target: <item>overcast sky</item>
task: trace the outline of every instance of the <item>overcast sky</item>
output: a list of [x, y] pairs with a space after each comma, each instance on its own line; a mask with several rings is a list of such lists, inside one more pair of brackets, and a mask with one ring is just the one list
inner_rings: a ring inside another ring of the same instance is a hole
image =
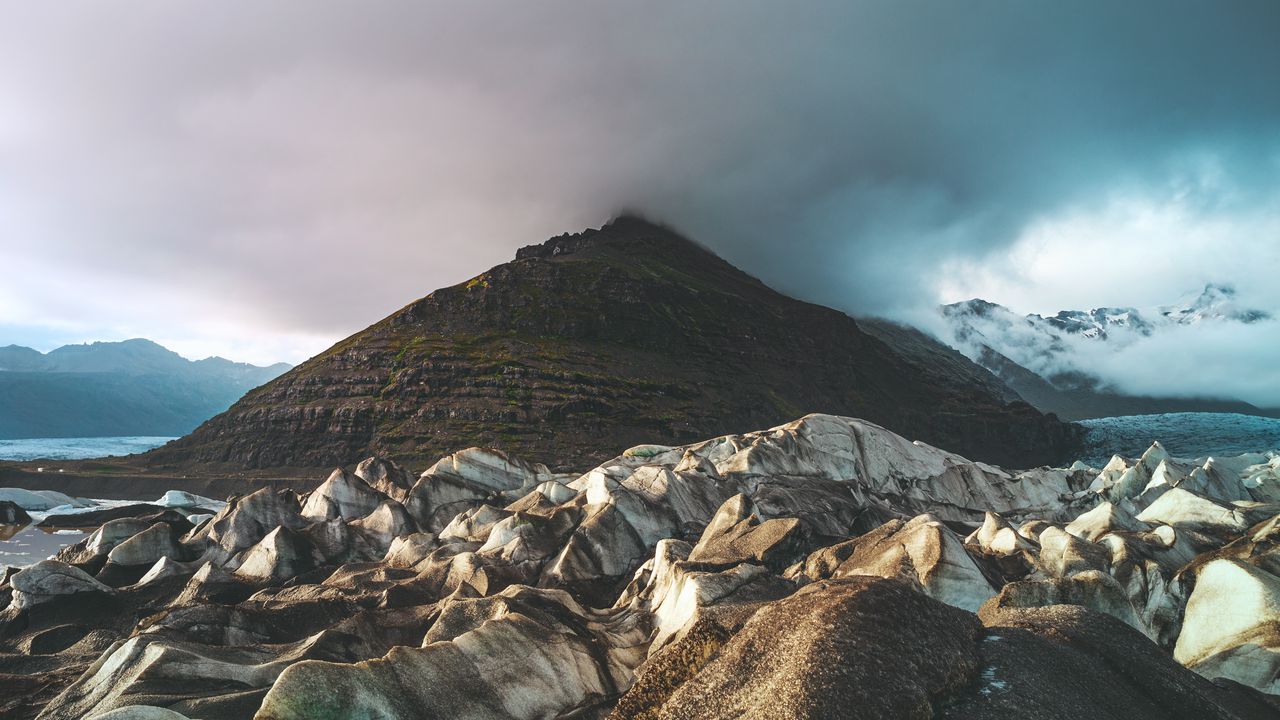
[[[517, 247], [600, 223], [625, 207], [671, 223], [782, 290], [852, 312], [908, 317], [937, 303], [979, 296], [1025, 311], [1166, 303], [1209, 282], [1233, 282], [1246, 304], [1280, 310], [1280, 2], [783, 2], [606, 3], [250, 2], [199, 3], [170, 0], [24, 2], [0, 0], [0, 341], [50, 348], [64, 342], [146, 336], [190, 356], [296, 362], [438, 287], [453, 284], [510, 258]], [[1280, 363], [1274, 334], [1246, 349]]]

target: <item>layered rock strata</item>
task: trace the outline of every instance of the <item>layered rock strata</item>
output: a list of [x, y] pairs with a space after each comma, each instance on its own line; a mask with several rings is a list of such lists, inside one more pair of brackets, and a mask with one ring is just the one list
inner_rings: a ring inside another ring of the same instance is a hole
[[282, 474], [349, 463], [374, 454], [418, 467], [461, 447], [479, 444], [560, 469], [578, 470], [606, 460], [616, 449], [644, 442], [683, 444], [720, 434], [773, 425], [813, 411], [855, 416], [976, 459], [1022, 467], [1062, 461], [1072, 452], [1083, 431], [1025, 404], [996, 378], [958, 353], [917, 332], [909, 344], [884, 340], [841, 311], [788, 298], [669, 228], [624, 216], [599, 229], [552, 238], [467, 281], [434, 291], [254, 391], [192, 433], [139, 459], [154, 471], [184, 475], [275, 468]]

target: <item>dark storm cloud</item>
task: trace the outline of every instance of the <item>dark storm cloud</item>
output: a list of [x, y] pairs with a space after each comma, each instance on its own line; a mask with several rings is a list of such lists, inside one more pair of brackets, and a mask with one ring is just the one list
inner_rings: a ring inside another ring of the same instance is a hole
[[1172, 201], [1195, 222], [1266, 216], [1280, 177], [1280, 97], [1273, 80], [1280, 63], [1280, 7], [1272, 3], [702, 3], [605, 5], [598, 3], [132, 3], [125, 6], [88, 2], [9, 4], [0, 23], [0, 239], [11, 270], [0, 294], [0, 324], [66, 326], [68, 333], [115, 331], [158, 335], [197, 351], [302, 353], [363, 326], [415, 297], [506, 260], [517, 246], [601, 222], [624, 207], [673, 223], [781, 289], [854, 312], [898, 312], [940, 300], [956, 267], [992, 267], [1040, 221], [1113, 209], [1118, 197], [1159, 207]]

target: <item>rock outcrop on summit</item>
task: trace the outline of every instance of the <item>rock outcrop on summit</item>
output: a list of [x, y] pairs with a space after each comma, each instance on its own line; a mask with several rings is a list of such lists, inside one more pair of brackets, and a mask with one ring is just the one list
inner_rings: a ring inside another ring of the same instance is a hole
[[152, 468], [200, 472], [271, 468], [326, 468], [377, 455], [403, 463], [425, 463], [460, 447], [482, 445], [563, 470], [607, 460], [607, 448], [650, 442], [678, 444], [752, 427], [766, 427], [814, 411], [862, 417], [905, 435], [985, 461], [1023, 468], [1065, 460], [1079, 440], [1080, 431], [1023, 403], [988, 372], [916, 332], [908, 344], [886, 342], [888, 330], [876, 323], [871, 334], [844, 313], [784, 296], [672, 230], [632, 217], [621, 217], [597, 230], [560, 236], [519, 251], [516, 258], [466, 282], [435, 291], [256, 390], [191, 434], [143, 457]]
[[212, 517], [169, 510], [155, 517], [114, 519], [55, 558], [2, 576], [0, 601], [0, 713], [13, 718], [173, 718], [286, 720], [323, 717], [648, 720], [686, 718], [1116, 718], [1275, 719], [1280, 662], [1279, 453], [1184, 461], [1157, 445], [1140, 458], [1115, 458], [1104, 468], [1005, 470], [904, 438], [868, 421], [816, 413], [772, 429], [675, 446], [639, 445], [583, 473], [566, 474], [489, 449], [472, 448], [445, 456], [415, 478], [395, 461], [371, 457], [352, 471], [338, 468], [310, 494], [268, 489], [233, 498]]

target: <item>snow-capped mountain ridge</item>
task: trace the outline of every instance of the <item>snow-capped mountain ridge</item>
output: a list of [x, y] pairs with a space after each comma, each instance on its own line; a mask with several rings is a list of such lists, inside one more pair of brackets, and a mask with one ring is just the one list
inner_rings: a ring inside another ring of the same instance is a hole
[[[1088, 311], [1064, 310], [1048, 317], [1032, 313], [1025, 317], [1033, 322], [1042, 321], [1063, 332], [1088, 338], [1107, 340], [1119, 332], [1149, 337], [1163, 325], [1190, 325], [1205, 321], [1228, 321], [1248, 324], [1271, 318], [1271, 314], [1261, 310], [1241, 307], [1237, 299], [1236, 291], [1232, 285], [1210, 283], [1197, 295], [1192, 295], [1175, 304], [1159, 306], [1145, 310], [1132, 307], [1099, 307]], [[1002, 309], [999, 305], [988, 303]]]
[[1122, 328], [1148, 337], [1154, 330], [1152, 324], [1143, 318], [1141, 312], [1134, 308], [1097, 308], [1086, 312], [1073, 310], [1062, 311], [1051, 317], [1035, 316], [1055, 327], [1071, 334], [1077, 334], [1083, 337], [1107, 339], [1109, 329]]
[[1271, 319], [1272, 315], [1265, 311], [1241, 307], [1236, 296], [1236, 291], [1233, 286], [1222, 284], [1208, 284], [1192, 302], [1158, 308], [1160, 315], [1169, 322], [1180, 324], [1192, 324], [1206, 320], [1218, 320], [1233, 321], [1249, 324], [1264, 320]]
[[[939, 337], [1002, 379], [1033, 405], [1069, 418], [1098, 417], [1102, 414], [1131, 414], [1135, 412], [1215, 411], [1252, 412], [1258, 409], [1243, 402], [1239, 408], [1220, 407], [1213, 402], [1248, 400], [1242, 394], [1199, 383], [1182, 384], [1163, 394], [1149, 390], [1125, 391], [1118, 367], [1149, 364], [1156, 357], [1167, 358], [1194, 343], [1206, 334], [1216, 337], [1275, 319], [1272, 313], [1243, 304], [1232, 285], [1210, 284], [1172, 304], [1147, 308], [1125, 307], [1101, 307], [1088, 310], [1064, 310], [1052, 315], [1019, 314], [1002, 305], [978, 298], [942, 306]], [[1169, 406], [1133, 401], [1163, 397], [1189, 401]]]
[[1200, 293], [1175, 304], [1159, 306], [1145, 310], [1133, 307], [1102, 307], [1089, 310], [1063, 310], [1052, 316], [1033, 314], [1021, 316], [1001, 305], [978, 298], [942, 306], [942, 313], [954, 335], [960, 349], [975, 360], [981, 353], [981, 343], [993, 349], [1029, 367], [1038, 364], [1035, 356], [1056, 355], [1065, 349], [1064, 338], [1069, 336], [1106, 341], [1129, 342], [1138, 337], [1149, 337], [1164, 327], [1174, 325], [1192, 325], [1203, 322], [1235, 322], [1249, 324], [1273, 318], [1269, 312], [1240, 306], [1234, 287], [1224, 284], [1207, 284]]

